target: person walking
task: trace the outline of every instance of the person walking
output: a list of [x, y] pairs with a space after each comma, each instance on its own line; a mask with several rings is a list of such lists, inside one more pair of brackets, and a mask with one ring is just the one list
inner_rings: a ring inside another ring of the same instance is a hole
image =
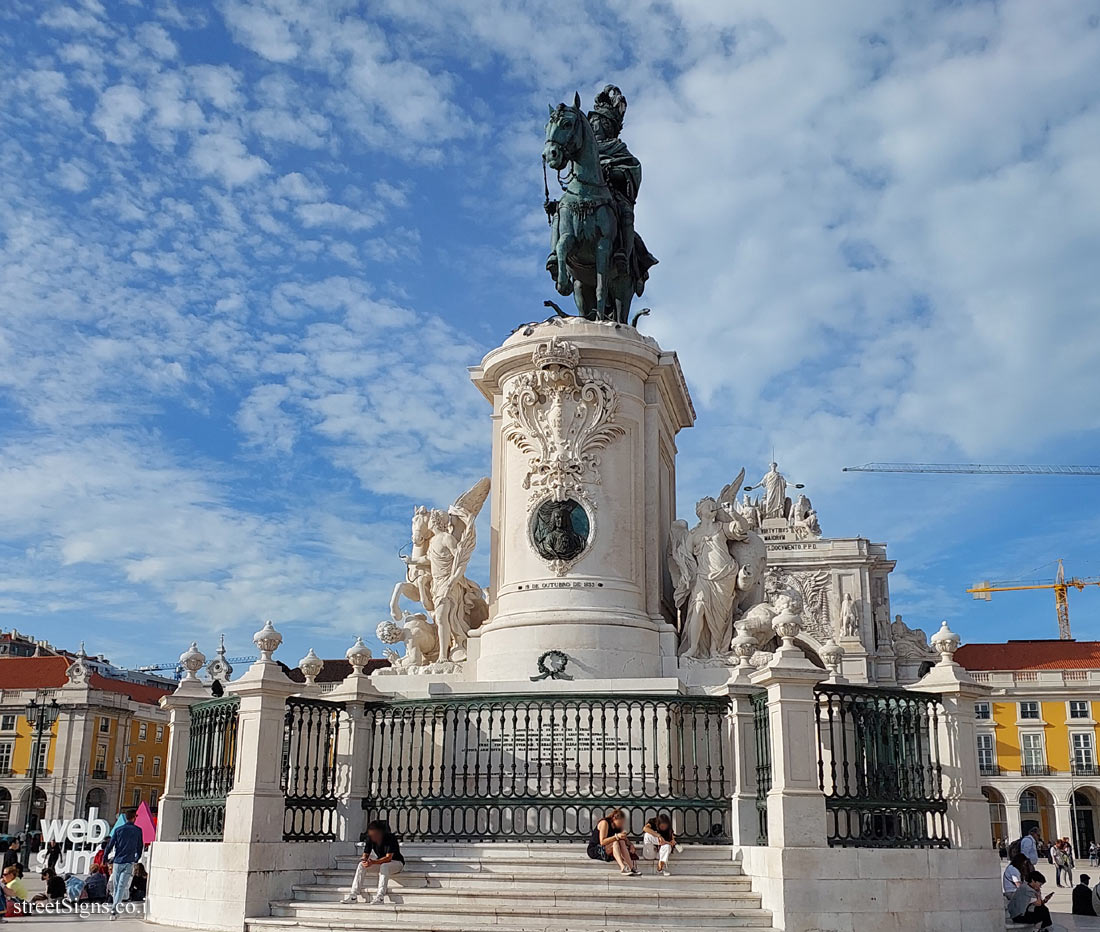
[[626, 817], [623, 809], [615, 809], [598, 822], [591, 835], [587, 849], [587, 854], [589, 858], [606, 862], [617, 861], [623, 875], [632, 876], [640, 875], [637, 866], [637, 850], [630, 840], [625, 830]]
[[1019, 843], [1019, 849], [1028, 859], [1031, 865], [1032, 870], [1036, 870], [1039, 858], [1038, 849], [1038, 844], [1040, 840], [1040, 831], [1038, 827], [1034, 827], [1026, 834], [1021, 839]]
[[404, 860], [397, 837], [391, 832], [386, 822], [376, 820], [368, 824], [367, 831], [368, 840], [361, 860], [356, 870], [349, 893], [342, 899], [341, 903], [353, 903], [358, 898], [367, 899], [366, 872], [377, 869], [379, 877], [376, 893], [370, 901], [371, 905], [383, 904], [388, 893], [390, 878], [403, 870]]
[[1064, 874], [1067, 881], [1067, 885], [1072, 885], [1072, 879], [1070, 863], [1070, 859], [1063, 840], [1058, 840], [1052, 847], [1052, 859], [1055, 867], [1056, 883], [1057, 888], [1063, 886], [1062, 879]]
[[125, 822], [114, 829], [104, 850], [105, 857], [109, 858], [113, 855], [113, 870], [111, 875], [112, 893], [111, 919], [117, 919], [120, 903], [125, 899], [130, 887], [134, 866], [141, 858], [144, 850], [144, 839], [142, 831], [135, 823], [136, 813], [132, 810], [125, 812]]
[[665, 877], [669, 876], [668, 863], [672, 853], [677, 850], [675, 837], [672, 828], [670, 817], [664, 813], [660, 813], [652, 820], [647, 822], [643, 829], [643, 858], [648, 860], [657, 859], [657, 873]]
[[47, 843], [47, 849], [45, 865], [46, 868], [56, 873], [57, 869], [57, 865], [62, 856], [63, 852], [61, 845], [56, 841], [51, 841]]

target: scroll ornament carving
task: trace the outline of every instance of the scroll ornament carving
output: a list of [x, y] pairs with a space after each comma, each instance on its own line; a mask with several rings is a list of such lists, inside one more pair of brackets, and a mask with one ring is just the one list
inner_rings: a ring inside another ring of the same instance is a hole
[[586, 486], [600, 484], [600, 451], [626, 431], [616, 420], [619, 409], [618, 395], [608, 381], [595, 369], [580, 367], [580, 351], [573, 343], [556, 336], [538, 344], [532, 355], [535, 371], [521, 376], [514, 381], [506, 393], [504, 439], [513, 443], [528, 457], [529, 466], [523, 486], [531, 492], [527, 508], [532, 509], [545, 500], [564, 501], [570, 496], [581, 499], [592, 509], [596, 506], [587, 493]]

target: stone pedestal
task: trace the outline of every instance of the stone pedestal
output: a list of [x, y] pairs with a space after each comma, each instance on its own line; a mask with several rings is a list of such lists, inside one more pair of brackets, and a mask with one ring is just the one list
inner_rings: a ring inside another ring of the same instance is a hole
[[694, 412], [677, 358], [634, 329], [573, 318], [532, 325], [514, 334], [471, 371], [472, 380], [493, 405], [493, 433], [490, 616], [470, 654], [477, 662], [470, 678], [479, 681], [513, 680], [538, 673], [537, 659], [548, 650], [561, 650], [568, 656], [568, 673], [578, 679], [658, 676], [675, 671], [675, 635], [665, 553], [669, 530], [675, 515], [675, 434], [694, 422]]

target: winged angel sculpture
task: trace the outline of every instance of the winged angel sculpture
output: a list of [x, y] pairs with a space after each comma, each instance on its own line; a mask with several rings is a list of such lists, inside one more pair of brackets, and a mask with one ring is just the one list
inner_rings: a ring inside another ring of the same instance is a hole
[[[490, 478], [481, 479], [446, 511], [418, 507], [414, 513], [412, 528], [413, 544], [411, 554], [401, 556], [406, 565], [406, 579], [395, 586], [391, 602], [392, 622], [383, 622], [378, 628], [379, 639], [388, 644], [406, 642], [406, 655], [403, 659], [390, 649], [386, 654], [395, 668], [464, 661], [469, 633], [488, 618], [488, 606], [482, 589], [464, 575], [476, 544], [476, 518], [489, 494]], [[403, 611], [399, 603], [402, 596], [420, 603], [431, 616], [430, 623], [426, 614]]]
[[736, 509], [736, 497], [746, 474], [743, 468], [735, 480], [724, 487], [717, 500], [708, 496], [698, 502], [695, 509], [700, 523], [690, 530], [685, 520], [674, 521], [670, 530], [669, 567], [674, 585], [674, 600], [682, 619], [679, 654], [682, 658], [703, 661], [725, 658], [729, 652], [736, 617], [764, 599], [764, 576], [767, 554], [763, 539], [751, 529], [749, 521]]

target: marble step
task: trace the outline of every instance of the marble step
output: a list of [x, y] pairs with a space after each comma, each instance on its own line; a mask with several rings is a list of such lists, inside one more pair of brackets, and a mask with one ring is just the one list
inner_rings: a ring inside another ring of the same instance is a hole
[[[650, 865], [643, 866], [641, 877], [624, 878], [616, 868], [602, 871], [572, 871], [566, 868], [544, 868], [538, 871], [480, 871], [436, 870], [421, 873], [411, 862], [409, 868], [394, 878], [395, 885], [408, 888], [447, 888], [451, 889], [478, 888], [519, 888], [534, 891], [549, 887], [555, 889], [567, 887], [578, 892], [595, 893], [605, 889], [619, 889], [628, 879], [631, 886], [655, 890], [673, 883], [679, 889], [707, 892], [719, 895], [725, 890], [736, 891], [751, 889], [751, 879], [738, 873], [698, 875], [687, 868], [674, 872], [668, 879], [656, 874]], [[318, 885], [346, 888], [353, 878], [353, 871], [322, 869], [314, 872]]]
[[[551, 882], [455, 888], [434, 886], [398, 885], [396, 877], [391, 883], [391, 889], [405, 904], [414, 905], [424, 902], [454, 900], [459, 897], [464, 901], [524, 905], [535, 899], [549, 903], [588, 901], [594, 898], [627, 904], [647, 903], [656, 908], [690, 908], [701, 902], [758, 908], [761, 898], [747, 885], [741, 889], [692, 889], [673, 878], [655, 883], [644, 884], [643, 878], [618, 876], [622, 878], [613, 885], [583, 885]], [[348, 889], [347, 885], [325, 884], [298, 884], [293, 887], [295, 902], [336, 903]]]
[[[658, 928], [683, 929], [771, 928], [771, 913], [760, 908], [716, 905], [686, 907], [682, 902], [661, 910], [661, 916], [654, 915], [655, 908], [640, 911], [628, 902], [621, 904], [579, 899], [571, 897], [555, 902], [546, 897], [532, 897], [520, 904], [493, 902], [467, 902], [466, 896], [446, 896], [431, 904], [386, 904], [378, 905], [276, 901], [271, 903], [272, 918], [293, 919], [306, 928], [332, 928], [337, 925], [367, 929], [396, 928], [404, 929], [439, 926], [466, 930], [489, 926], [508, 930], [532, 928], [568, 932], [578, 932], [582, 929], [652, 931]], [[247, 922], [251, 931], [265, 920], [256, 918]]]
[[[489, 843], [469, 842], [458, 843], [412, 842], [402, 843], [401, 848], [406, 857], [469, 857], [474, 859], [572, 857], [579, 851], [583, 856], [587, 842], [571, 840], [563, 843], [538, 842], [534, 843], [512, 842]], [[681, 846], [675, 857], [691, 859], [727, 861], [731, 860], [731, 847], [727, 845], [709, 845], [688, 844]], [[640, 839], [635, 839], [635, 843], [641, 848]]]
[[[467, 921], [449, 921], [405, 914], [399, 916], [380, 915], [342, 920], [327, 919], [313, 922], [294, 918], [267, 917], [246, 920], [246, 932], [320, 932], [325, 929], [335, 932], [471, 932], [471, 923]], [[589, 921], [570, 920], [562, 923], [537, 918], [500, 921], [494, 916], [478, 920], [478, 928], [490, 928], [495, 932], [714, 932], [715, 928], [727, 928], [772, 929], [770, 919], [738, 924], [730, 922], [723, 926], [701, 926], [676, 921], [631, 919], [612, 922], [596, 919]], [[368, 907], [373, 911], [380, 907]]]
[[[474, 859], [453, 857], [441, 858], [406, 858], [406, 871], [420, 873], [445, 873], [526, 874], [546, 876], [599, 876], [618, 872], [617, 864], [591, 860], [583, 853], [575, 853], [567, 859], [539, 860]], [[695, 877], [700, 876], [735, 877], [742, 876], [740, 865], [730, 860], [682, 859], [674, 855], [671, 862], [674, 873]], [[350, 876], [358, 863], [359, 858], [337, 858], [335, 870]], [[641, 860], [640, 867], [644, 874], [655, 871], [655, 862]]]
[[[402, 846], [407, 865], [418, 864], [432, 865], [433, 869], [445, 870], [450, 865], [467, 865], [466, 870], [495, 870], [502, 865], [509, 870], [542, 869], [548, 866], [566, 866], [586, 870], [607, 870], [609, 864], [589, 858], [584, 848], [572, 847], [561, 849], [546, 846], [540, 851], [517, 853], [513, 856], [486, 856], [476, 852], [445, 853], [433, 852], [411, 852]], [[739, 872], [740, 864], [732, 859], [729, 850], [697, 853], [690, 848], [672, 855], [672, 863], [689, 865], [691, 870], [708, 871]], [[353, 871], [360, 858], [359, 854], [337, 855], [333, 860], [336, 867]], [[656, 863], [646, 860], [642, 863]]]

